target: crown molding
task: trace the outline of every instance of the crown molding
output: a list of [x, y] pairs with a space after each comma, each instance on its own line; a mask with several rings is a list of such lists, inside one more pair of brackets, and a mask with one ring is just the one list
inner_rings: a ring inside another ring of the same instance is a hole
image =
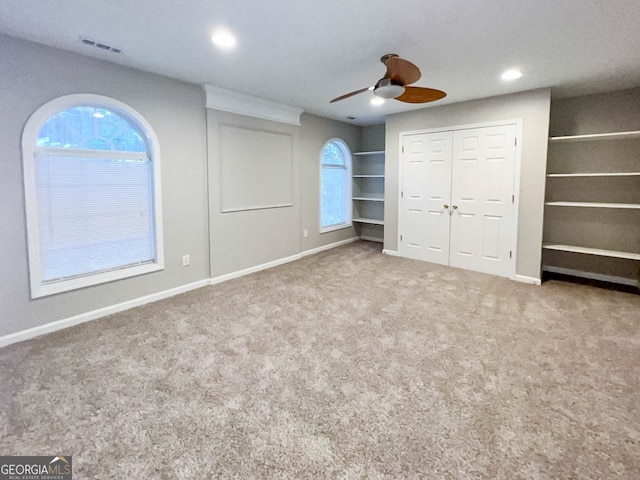
[[304, 110], [298, 107], [294, 107], [269, 100], [244, 94], [230, 90], [206, 84], [203, 85], [206, 95], [206, 108], [238, 114], [300, 126], [300, 116]]

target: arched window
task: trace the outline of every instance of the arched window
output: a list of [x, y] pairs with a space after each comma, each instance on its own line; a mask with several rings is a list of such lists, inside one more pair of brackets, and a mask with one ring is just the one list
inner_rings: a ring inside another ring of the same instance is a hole
[[341, 139], [333, 139], [325, 144], [321, 153], [321, 201], [320, 232], [322, 233], [351, 226], [351, 155], [347, 146]]
[[31, 296], [35, 298], [163, 269], [160, 180], [160, 157], [157, 139], [151, 127], [142, 116], [121, 102], [99, 95], [69, 95], [49, 102], [36, 111], [26, 124], [23, 134], [23, 155], [31, 288]]

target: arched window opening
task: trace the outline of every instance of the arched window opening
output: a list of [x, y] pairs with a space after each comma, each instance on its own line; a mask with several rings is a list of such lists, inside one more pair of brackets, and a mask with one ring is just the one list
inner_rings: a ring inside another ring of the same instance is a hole
[[346, 144], [341, 139], [333, 139], [326, 143], [321, 153], [321, 202], [320, 229], [321, 233], [351, 226], [351, 154]]
[[31, 291], [34, 298], [159, 270], [163, 268], [160, 199], [160, 170], [159, 148], [155, 134], [143, 117], [129, 107], [115, 100], [95, 95], [71, 95], [51, 101], [34, 113], [24, 128], [23, 145]]

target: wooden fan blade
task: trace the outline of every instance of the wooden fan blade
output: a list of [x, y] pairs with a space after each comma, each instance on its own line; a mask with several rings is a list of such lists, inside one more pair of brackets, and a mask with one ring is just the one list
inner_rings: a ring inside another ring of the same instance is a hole
[[385, 63], [387, 68], [386, 78], [390, 78], [392, 81], [397, 82], [403, 85], [407, 85], [415, 82], [419, 80], [421, 76], [421, 73], [418, 67], [412, 63], [406, 60], [396, 56], [391, 56], [387, 58]]
[[422, 87], [416, 87], [410, 86], [405, 88], [405, 92], [394, 99], [407, 103], [425, 103], [435, 101], [443, 98], [447, 95], [445, 92], [440, 90]]
[[365, 87], [365, 88], [355, 91], [345, 94], [334, 99], [329, 102], [333, 103], [350, 97], [364, 92], [370, 89], [372, 87]]

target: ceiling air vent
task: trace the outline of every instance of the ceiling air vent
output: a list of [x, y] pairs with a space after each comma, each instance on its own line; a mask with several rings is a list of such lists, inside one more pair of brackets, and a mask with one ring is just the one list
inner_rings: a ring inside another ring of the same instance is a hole
[[113, 53], [121, 53], [121, 49], [113, 47], [107, 44], [95, 41], [91, 39], [83, 37], [80, 38], [83, 44], [97, 48], [105, 51], [109, 51]]

